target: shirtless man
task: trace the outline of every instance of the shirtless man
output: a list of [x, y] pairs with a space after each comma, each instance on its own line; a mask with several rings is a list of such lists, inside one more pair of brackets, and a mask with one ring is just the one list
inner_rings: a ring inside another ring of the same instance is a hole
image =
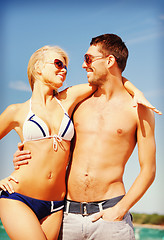
[[[63, 222], [62, 233], [62, 239], [66, 239], [70, 240], [75, 239], [95, 239], [99, 240], [106, 239], [117, 239], [123, 240], [134, 239], [134, 235], [130, 217], [128, 211], [143, 195], [152, 183], [155, 177], [155, 171], [156, 167], [155, 158], [154, 117], [152, 111], [140, 104], [137, 109], [132, 106], [132, 99], [122, 85], [122, 72], [125, 67], [128, 55], [128, 51], [125, 45], [118, 36], [111, 34], [106, 34], [92, 39], [90, 46], [85, 56], [83, 67], [87, 72], [88, 81], [90, 84], [98, 86], [97, 92], [78, 106], [73, 117], [76, 135], [75, 145], [72, 158], [72, 162], [67, 183], [67, 198]], [[140, 167], [140, 172], [138, 176], [128, 192], [126, 194], [123, 182], [123, 175], [125, 166], [137, 142]], [[97, 214], [91, 215], [96, 212]]]
[[[83, 67], [87, 72], [88, 81], [91, 85], [95, 85], [99, 88], [92, 96], [80, 103], [77, 107], [73, 117], [76, 135], [72, 160], [69, 170], [67, 184], [67, 193], [63, 223], [61, 229], [60, 238], [66, 240], [80, 240], [85, 239], [104, 240], [109, 239], [116, 240], [130, 240], [135, 239], [134, 234], [133, 227], [129, 210], [143, 195], [152, 183], [155, 177], [156, 166], [155, 155], [156, 148], [154, 134], [154, 116], [152, 111], [142, 105], [138, 105], [138, 108], [134, 108], [132, 99], [123, 86], [122, 81], [122, 73], [126, 65], [128, 55], [128, 51], [125, 45], [117, 35], [111, 34], [105, 34], [92, 39], [89, 49], [85, 55]], [[138, 144], [138, 153], [140, 168], [140, 172], [130, 189], [126, 194], [123, 181], [124, 168], [135, 147], [136, 143]]]

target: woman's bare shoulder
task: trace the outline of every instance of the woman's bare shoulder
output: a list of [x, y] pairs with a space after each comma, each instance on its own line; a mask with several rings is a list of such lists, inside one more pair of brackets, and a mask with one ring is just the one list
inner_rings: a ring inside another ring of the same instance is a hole
[[7, 107], [8, 111], [13, 112], [24, 111], [29, 105], [29, 100], [25, 101], [27, 102], [21, 103], [16, 103], [12, 104]]
[[18, 119], [20, 119], [24, 118], [25, 114], [26, 115], [29, 108], [29, 100], [23, 103], [15, 103], [8, 106], [1, 115], [1, 116], [5, 117], [10, 118], [10, 120], [14, 121], [18, 121]]

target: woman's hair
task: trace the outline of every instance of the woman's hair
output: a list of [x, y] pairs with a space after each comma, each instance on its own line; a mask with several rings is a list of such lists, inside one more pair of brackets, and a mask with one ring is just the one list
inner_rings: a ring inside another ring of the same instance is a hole
[[64, 59], [67, 66], [69, 61], [67, 53], [64, 50], [57, 46], [48, 46], [48, 45], [39, 49], [35, 52], [32, 55], [29, 61], [27, 69], [28, 79], [32, 90], [33, 92], [33, 88], [36, 77], [37, 79], [36, 63], [40, 62], [44, 63], [45, 59], [46, 56], [48, 52], [54, 52], [60, 54]]

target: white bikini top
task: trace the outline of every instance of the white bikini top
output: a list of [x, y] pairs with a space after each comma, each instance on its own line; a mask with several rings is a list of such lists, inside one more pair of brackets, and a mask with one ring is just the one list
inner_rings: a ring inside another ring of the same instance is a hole
[[62, 108], [64, 112], [64, 114], [60, 127], [58, 134], [54, 134], [53, 136], [50, 135], [48, 126], [46, 124], [42, 119], [35, 115], [36, 114], [32, 112], [32, 101], [30, 98], [30, 109], [26, 119], [23, 125], [23, 134], [24, 142], [30, 141], [34, 141], [49, 138], [53, 138], [53, 147], [56, 152], [57, 150], [57, 142], [61, 142], [63, 140], [71, 141], [74, 135], [74, 127], [73, 123], [68, 114], [64, 108], [59, 100], [55, 97], [56, 100]]

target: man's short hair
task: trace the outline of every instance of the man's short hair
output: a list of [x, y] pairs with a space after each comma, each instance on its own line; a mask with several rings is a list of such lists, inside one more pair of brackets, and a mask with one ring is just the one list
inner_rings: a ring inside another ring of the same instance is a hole
[[100, 46], [99, 52], [100, 51], [105, 56], [109, 55], [113, 55], [115, 58], [119, 68], [120, 69], [122, 73], [123, 72], [126, 66], [126, 64], [128, 56], [128, 50], [125, 44], [120, 37], [114, 34], [105, 34], [92, 38], [90, 45], [96, 45]]

